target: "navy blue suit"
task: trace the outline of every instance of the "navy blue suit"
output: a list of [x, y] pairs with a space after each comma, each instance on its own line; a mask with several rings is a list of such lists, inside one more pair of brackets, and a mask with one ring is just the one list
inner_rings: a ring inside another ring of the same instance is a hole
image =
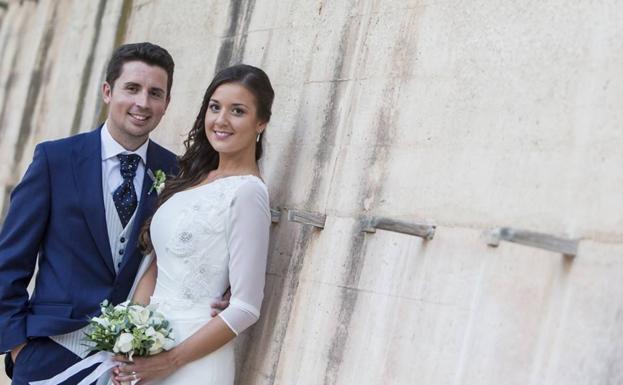
[[[102, 188], [102, 169], [100, 128], [93, 131], [59, 140], [42, 143], [36, 146], [33, 160], [21, 181], [12, 192], [10, 206], [0, 236], [0, 351], [5, 352], [23, 342], [30, 341], [17, 358], [16, 371], [22, 366], [35, 365], [49, 355], [56, 355], [59, 360], [68, 351], [44, 337], [64, 334], [86, 326], [88, 317], [99, 314], [99, 303], [105, 299], [118, 303], [126, 300], [142, 257], [137, 245], [138, 234], [143, 223], [153, 212], [157, 196], [155, 192], [148, 194], [152, 181], [145, 175], [135, 220], [124, 258], [117, 275], [114, 269], [107, 230]], [[146, 171], [160, 169], [169, 175], [177, 172], [175, 155], [152, 141], [148, 145]], [[28, 375], [29, 380], [44, 379], [66, 368], [58, 360], [51, 368], [39, 368]], [[34, 293], [29, 300], [26, 289], [35, 269], [37, 258], [39, 266]], [[68, 359], [75, 362], [77, 358], [69, 354]]]

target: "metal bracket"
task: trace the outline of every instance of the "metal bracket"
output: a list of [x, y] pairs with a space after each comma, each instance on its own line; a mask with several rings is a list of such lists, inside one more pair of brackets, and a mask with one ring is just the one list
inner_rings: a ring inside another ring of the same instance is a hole
[[294, 222], [300, 223], [316, 227], [320, 229], [324, 229], [326, 219], [326, 215], [322, 214], [315, 213], [302, 211], [292, 210], [288, 210], [288, 220]]
[[280, 220], [281, 215], [281, 211], [278, 209], [272, 209], [271, 207], [270, 211], [271, 215], [271, 222], [274, 223], [278, 223]]
[[546, 234], [506, 227], [501, 227], [489, 231], [487, 235], [487, 245], [494, 247], [499, 246], [500, 241], [506, 241], [529, 246], [559, 253], [570, 256], [576, 256], [579, 243], [579, 239], [571, 239], [554, 236]]
[[364, 226], [363, 231], [369, 233], [375, 233], [377, 229], [379, 229], [417, 236], [428, 240], [432, 240], [434, 236], [436, 228], [436, 225], [426, 224], [411, 223], [380, 217], [374, 217], [367, 220], [367, 222]]

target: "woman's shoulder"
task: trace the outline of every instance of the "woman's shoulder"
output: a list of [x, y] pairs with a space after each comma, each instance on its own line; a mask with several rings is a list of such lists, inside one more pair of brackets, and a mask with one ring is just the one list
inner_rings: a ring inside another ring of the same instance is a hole
[[234, 197], [249, 197], [259, 196], [268, 198], [268, 190], [266, 185], [262, 179], [257, 176], [253, 175], [244, 175], [238, 177], [236, 182]]
[[236, 178], [236, 181], [231, 201], [231, 205], [237, 203], [252, 204], [256, 204], [264, 207], [268, 207], [269, 197], [267, 186], [260, 178], [254, 175], [245, 175]]

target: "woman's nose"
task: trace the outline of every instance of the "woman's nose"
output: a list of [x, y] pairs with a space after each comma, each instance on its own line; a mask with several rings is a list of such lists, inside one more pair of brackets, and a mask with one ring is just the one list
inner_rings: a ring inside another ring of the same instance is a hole
[[221, 125], [225, 125], [227, 121], [226, 116], [226, 112], [223, 110], [221, 110], [216, 117], [215, 122], [216, 124]]

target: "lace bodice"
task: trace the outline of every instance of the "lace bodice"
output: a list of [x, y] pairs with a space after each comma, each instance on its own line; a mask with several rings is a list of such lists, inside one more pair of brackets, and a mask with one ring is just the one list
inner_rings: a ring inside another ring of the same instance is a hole
[[176, 304], [176, 308], [208, 308], [213, 299], [218, 298], [230, 287], [232, 292], [231, 306], [219, 315], [230, 327], [237, 334], [257, 320], [263, 296], [270, 217], [267, 188], [260, 179], [251, 175], [227, 177], [174, 195], [157, 210], [151, 224], [151, 236], [157, 258], [158, 274], [154, 298]]

